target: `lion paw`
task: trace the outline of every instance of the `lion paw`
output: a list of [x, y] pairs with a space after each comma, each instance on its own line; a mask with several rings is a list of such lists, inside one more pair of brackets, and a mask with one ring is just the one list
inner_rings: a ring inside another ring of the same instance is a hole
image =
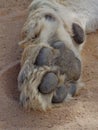
[[81, 66], [80, 62], [75, 56], [72, 52], [72, 51], [67, 48], [64, 43], [60, 42], [57, 42], [49, 46], [47, 46], [41, 45], [43, 46], [38, 45], [32, 46], [31, 44], [28, 48], [24, 49], [23, 55], [22, 58], [22, 65], [18, 78], [18, 85], [20, 92], [20, 98], [21, 104], [27, 108], [40, 109], [46, 110], [46, 109], [51, 107], [54, 104], [58, 103], [62, 103], [66, 98], [69, 93], [72, 96], [74, 96], [76, 91], [77, 85], [76, 87], [77, 81], [80, 77], [81, 70]]

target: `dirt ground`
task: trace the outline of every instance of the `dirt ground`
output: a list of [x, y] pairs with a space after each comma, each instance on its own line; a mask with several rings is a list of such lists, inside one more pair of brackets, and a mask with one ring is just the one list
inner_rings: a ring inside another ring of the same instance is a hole
[[83, 56], [83, 60], [84, 64], [83, 69], [83, 80], [85, 84], [85, 87], [76, 98], [60, 107], [59, 107], [45, 113], [44, 112], [32, 111], [29, 112], [25, 110], [20, 106], [19, 101], [19, 94], [17, 88], [17, 77], [19, 70], [19, 66], [16, 66], [11, 69], [10, 68], [13, 64], [17, 64], [18, 60], [20, 59], [20, 55], [21, 51], [18, 46], [18, 44], [17, 44], [20, 39], [20, 34], [22, 27], [27, 15], [27, 7], [31, 0], [0, 0], [0, 130], [49, 130], [98, 130], [98, 32], [89, 35], [82, 54]]

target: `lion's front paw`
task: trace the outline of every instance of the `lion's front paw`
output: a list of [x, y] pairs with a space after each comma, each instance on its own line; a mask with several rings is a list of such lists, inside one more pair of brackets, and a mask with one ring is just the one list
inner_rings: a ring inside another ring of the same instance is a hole
[[35, 46], [29, 45], [31, 46], [27, 48], [29, 49], [24, 50], [22, 61], [23, 64], [22, 65], [21, 70], [18, 77], [18, 84], [20, 92], [20, 100], [23, 106], [27, 107], [28, 108], [39, 109], [43, 109], [44, 110], [52, 106], [56, 103], [62, 103], [66, 98], [69, 93], [72, 96], [74, 96], [76, 91], [76, 85], [78, 78], [79, 80], [81, 70], [81, 66], [80, 62], [75, 56], [72, 52], [72, 51], [67, 48], [66, 47], [63, 42], [58, 42], [48, 46], [41, 46], [37, 45]]

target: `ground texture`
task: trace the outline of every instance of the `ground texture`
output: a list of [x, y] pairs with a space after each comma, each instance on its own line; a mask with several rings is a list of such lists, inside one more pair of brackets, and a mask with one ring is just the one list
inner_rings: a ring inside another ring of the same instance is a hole
[[20, 38], [20, 34], [22, 27], [27, 15], [27, 11], [26, 9], [31, 0], [0, 0], [0, 130], [34, 130], [89, 130], [98, 130], [98, 32], [89, 35], [82, 54], [83, 56], [83, 60], [84, 64], [83, 69], [83, 80], [85, 84], [85, 88], [81, 91], [79, 95], [77, 96], [71, 101], [59, 107], [45, 113], [44, 112], [32, 111], [29, 112], [23, 109], [19, 104], [19, 94], [17, 88], [17, 77], [19, 70], [19, 66], [17, 66], [11, 69], [9, 69], [13, 64], [17, 64], [18, 60], [20, 59], [20, 55], [21, 51], [19, 48], [17, 43], [19, 42]]

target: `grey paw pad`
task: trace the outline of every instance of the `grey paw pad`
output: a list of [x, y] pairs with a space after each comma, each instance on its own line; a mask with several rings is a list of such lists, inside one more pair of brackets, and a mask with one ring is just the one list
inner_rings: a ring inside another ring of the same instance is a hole
[[24, 82], [27, 78], [28, 68], [27, 66], [23, 66], [18, 76], [18, 86], [20, 87]]
[[50, 93], [56, 88], [58, 83], [58, 79], [56, 75], [54, 73], [50, 72], [51, 73], [46, 74], [42, 80], [42, 81], [39, 87], [38, 88], [41, 93], [46, 94]]
[[77, 87], [76, 88], [76, 84], [72, 83], [71, 84], [69, 90], [69, 92], [68, 93], [72, 95], [72, 97], [75, 95]]
[[53, 96], [52, 103], [59, 103], [63, 102], [67, 95], [67, 90], [66, 86], [62, 85], [64, 86], [62, 86], [58, 88], [57, 87], [56, 94]]
[[50, 48], [42, 48], [38, 56], [37, 57], [35, 64], [39, 66], [48, 65], [51, 63], [52, 57], [52, 52]]
[[74, 34], [73, 38], [78, 45], [79, 43], [79, 45], [83, 43], [85, 39], [85, 34], [83, 28], [79, 25], [75, 23], [74, 22], [72, 26], [73, 34]]
[[62, 50], [65, 49], [65, 44], [62, 42], [56, 42], [50, 45], [53, 47], [53, 48]]

